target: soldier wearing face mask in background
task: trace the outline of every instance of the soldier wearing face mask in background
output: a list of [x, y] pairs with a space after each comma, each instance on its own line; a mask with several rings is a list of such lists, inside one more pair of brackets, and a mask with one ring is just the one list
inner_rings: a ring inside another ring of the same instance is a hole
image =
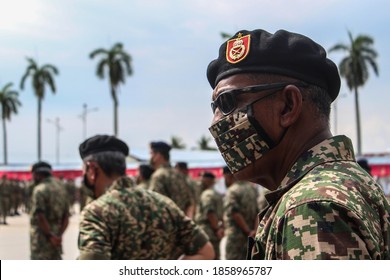
[[329, 126], [330, 105], [337, 97], [340, 87], [340, 79], [337, 66], [327, 58], [324, 48], [306, 36], [281, 30], [273, 34], [260, 29], [251, 31], [241, 30], [220, 46], [218, 58], [209, 63], [207, 77], [213, 90], [212, 105], [214, 116], [210, 130], [229, 168], [237, 179], [254, 182], [270, 190], [266, 197], [269, 206], [259, 214], [259, 224], [255, 239], [249, 243], [249, 258], [256, 259], [390, 259], [390, 206], [381, 188], [369, 174], [363, 170], [356, 161], [351, 140], [345, 136], [332, 136]]

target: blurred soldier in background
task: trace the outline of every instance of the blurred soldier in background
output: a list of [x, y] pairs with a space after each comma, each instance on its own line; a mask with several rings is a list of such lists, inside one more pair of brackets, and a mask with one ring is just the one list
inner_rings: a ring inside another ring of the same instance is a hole
[[176, 171], [177, 171], [182, 174], [183, 174], [186, 179], [187, 183], [191, 190], [195, 205], [194, 213], [196, 213], [196, 209], [198, 206], [200, 199], [200, 197], [202, 190], [199, 182], [191, 178], [189, 174], [188, 166], [186, 162], [177, 162], [175, 166]]
[[224, 198], [224, 222], [226, 241], [226, 259], [233, 260], [245, 260], [247, 256], [247, 248], [248, 236], [254, 237], [257, 227], [258, 201], [257, 199], [258, 195], [256, 188], [251, 183], [237, 180], [232, 174], [227, 166], [223, 168], [223, 173], [227, 190], [227, 192]]
[[223, 222], [223, 203], [222, 196], [214, 190], [215, 180], [215, 174], [208, 172], [204, 172], [201, 179], [201, 183], [203, 190], [201, 194], [199, 206], [196, 215], [195, 220], [198, 225], [207, 233], [216, 253], [215, 259], [220, 259], [220, 250], [219, 248], [221, 239], [224, 235]]
[[170, 199], [158, 193], [137, 187], [130, 178], [126, 176], [126, 157], [129, 152], [128, 145], [114, 136], [102, 135], [96, 135], [83, 142], [79, 147], [80, 155], [83, 161], [84, 184], [94, 191], [95, 200], [88, 204], [83, 210], [80, 225], [79, 244], [80, 254], [79, 259], [138, 259], [175, 259], [178, 247], [184, 254], [179, 258], [186, 259], [212, 259], [214, 255], [213, 249], [205, 233]]
[[7, 180], [7, 176], [3, 174], [0, 184], [0, 212], [2, 220], [0, 223], [6, 225], [7, 225], [6, 219], [9, 214], [11, 192], [9, 184]]
[[31, 259], [36, 260], [57, 260], [62, 259], [62, 236], [68, 225], [69, 215], [69, 206], [67, 194], [60, 182], [52, 176], [52, 172], [51, 165], [45, 162], [37, 162], [32, 167], [33, 180], [36, 184], [32, 196], [30, 216], [30, 239]]
[[73, 179], [68, 179], [64, 181], [64, 186], [68, 196], [69, 205], [71, 214], [74, 214], [74, 207], [73, 207], [76, 200], [76, 195], [77, 189], [75, 183]]
[[13, 179], [10, 181], [11, 191], [11, 207], [10, 212], [12, 216], [14, 215], [19, 216], [20, 214], [18, 210], [21, 205], [22, 201], [22, 190], [20, 185], [19, 180]]
[[170, 154], [171, 146], [163, 142], [150, 142], [150, 159], [151, 165], [155, 170], [151, 178], [150, 185], [150, 190], [157, 192], [166, 196], [173, 200], [178, 205], [180, 209], [184, 211], [188, 217], [193, 218], [194, 216], [195, 201], [192, 195], [191, 189], [183, 176], [175, 171], [170, 164]]
[[150, 189], [150, 180], [154, 170], [150, 165], [146, 164], [140, 164], [138, 168], [138, 174], [136, 180], [136, 185], [145, 189]]

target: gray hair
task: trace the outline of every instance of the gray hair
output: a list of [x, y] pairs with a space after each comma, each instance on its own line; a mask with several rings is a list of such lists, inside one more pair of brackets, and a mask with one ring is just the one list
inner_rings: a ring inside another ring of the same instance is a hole
[[89, 161], [95, 161], [100, 167], [107, 176], [118, 175], [122, 176], [126, 174], [126, 158], [123, 153], [116, 151], [103, 151], [105, 152], [100, 152], [93, 154], [90, 155], [85, 158], [84, 157], [84, 162]]

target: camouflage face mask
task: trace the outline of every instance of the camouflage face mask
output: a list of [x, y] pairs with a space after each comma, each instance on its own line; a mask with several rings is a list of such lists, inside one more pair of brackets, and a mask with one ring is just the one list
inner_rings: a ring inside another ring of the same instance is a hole
[[231, 172], [235, 173], [252, 164], [263, 156], [263, 155], [276, 145], [268, 136], [259, 124], [254, 118], [252, 112], [252, 106], [248, 106], [247, 110], [235, 112], [223, 118], [209, 128], [210, 133], [212, 134], [220, 152]]

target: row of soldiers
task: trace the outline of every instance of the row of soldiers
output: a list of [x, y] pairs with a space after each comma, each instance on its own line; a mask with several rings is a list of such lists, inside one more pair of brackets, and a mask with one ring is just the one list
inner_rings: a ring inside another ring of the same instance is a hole
[[[262, 206], [258, 199], [259, 195], [258, 190], [253, 184], [237, 181], [230, 172], [228, 168], [223, 168], [224, 180], [228, 191], [224, 195], [215, 190], [216, 176], [210, 172], [199, 173], [198, 180], [191, 178], [186, 162], [178, 162], [175, 167], [171, 167], [169, 155], [170, 146], [163, 142], [152, 142], [151, 151], [150, 165], [143, 164], [139, 166], [139, 174], [135, 179], [138, 187], [162, 194], [168, 197], [206, 233], [215, 251], [215, 259], [220, 259], [220, 241], [225, 235], [226, 239], [225, 259], [245, 259], [247, 238], [254, 235], [257, 225], [257, 213]], [[59, 179], [60, 184], [66, 191], [68, 204], [72, 213], [72, 206], [77, 199], [80, 203], [80, 209], [96, 198], [90, 188], [84, 185], [77, 189], [73, 180]], [[37, 238], [37, 242], [31, 244], [32, 251], [40, 252], [43, 247]], [[32, 193], [34, 189], [34, 183], [24, 188]], [[32, 253], [32, 258], [41, 259], [38, 255]], [[59, 257], [49, 256], [44, 256], [50, 259]], [[177, 258], [183, 253], [178, 251]], [[8, 185], [2, 182], [1, 186]], [[27, 199], [26, 205], [30, 204]]]
[[24, 187], [24, 182], [22, 181], [11, 179], [13, 180], [7, 180], [7, 178], [4, 174], [1, 179], [0, 186], [0, 213], [1, 219], [0, 224], [7, 225], [7, 216], [12, 216], [16, 215], [16, 216], [20, 215], [19, 209], [25, 199], [26, 193], [24, 191], [28, 189]]
[[[19, 216], [22, 212], [29, 213], [31, 206], [31, 201], [33, 190], [36, 185], [30, 180], [21, 180], [7, 177], [6, 173], [2, 175], [0, 183], [0, 224], [8, 225], [7, 217], [12, 216]], [[73, 179], [65, 179], [61, 177], [57, 179], [66, 191], [67, 197], [70, 207], [70, 212], [74, 214], [74, 205], [77, 200], [80, 204], [83, 207], [87, 202], [89, 194], [85, 188], [77, 188]]]
[[246, 248], [248, 236], [254, 236], [257, 226], [257, 215], [260, 209], [264, 207], [265, 201], [262, 189], [248, 182], [237, 181], [230, 171], [227, 167], [223, 168], [224, 181], [227, 189], [226, 193], [222, 194], [216, 190], [216, 176], [211, 172], [204, 172], [200, 174], [198, 180], [191, 178], [186, 162], [177, 162], [174, 168], [170, 166], [169, 159], [169, 154], [170, 146], [163, 142], [157, 142], [155, 148], [155, 152], [152, 152], [151, 159], [152, 166], [147, 164], [140, 165], [138, 170], [137, 185], [143, 188], [160, 193], [170, 198], [190, 217], [205, 231], [214, 248], [216, 254], [215, 258], [220, 260], [220, 241], [225, 236], [226, 238], [225, 259], [246, 259]]
[[[186, 162], [177, 162], [173, 168], [170, 163], [170, 146], [164, 142], [151, 142], [150, 164], [141, 164], [138, 169], [138, 174], [134, 179], [137, 187], [161, 194], [169, 198], [207, 234], [216, 254], [214, 259], [221, 259], [220, 242], [222, 238], [226, 237], [225, 259], [246, 259], [246, 252], [248, 236], [254, 236], [257, 226], [257, 213], [265, 206], [264, 191], [253, 184], [236, 180], [227, 167], [223, 168], [224, 183], [227, 189], [226, 193], [222, 193], [216, 190], [216, 176], [211, 172], [201, 172], [196, 180], [190, 176]], [[85, 203], [80, 203], [80, 209], [83, 209], [85, 205], [94, 200], [93, 193], [88, 187], [82, 185], [80, 191], [88, 196]]]

